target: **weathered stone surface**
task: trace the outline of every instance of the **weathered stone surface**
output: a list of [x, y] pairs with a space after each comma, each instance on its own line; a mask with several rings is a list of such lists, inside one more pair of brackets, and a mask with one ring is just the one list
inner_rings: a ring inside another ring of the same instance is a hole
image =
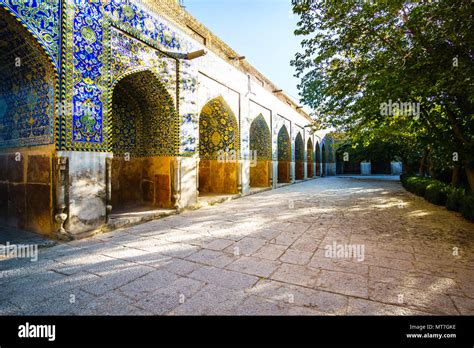
[[308, 268], [304, 266], [288, 264], [283, 264], [271, 275], [271, 279], [291, 284], [304, 286], [307, 287], [312, 287], [316, 286], [319, 274], [319, 271], [313, 270]]
[[[472, 225], [452, 213], [415, 198], [403, 191], [398, 183], [359, 181], [337, 178], [326, 178], [259, 194], [129, 228], [40, 250], [38, 262], [22, 259], [0, 260], [3, 267], [0, 274], [0, 314], [90, 314], [251, 315], [255, 314], [284, 315], [373, 315], [473, 314], [474, 268]], [[365, 245], [364, 260], [326, 257], [324, 244], [335, 241]], [[298, 198], [294, 209], [288, 209], [288, 197]], [[402, 197], [408, 204], [408, 208], [399, 209], [396, 203]], [[453, 244], [459, 245], [460, 256], [452, 255]], [[76, 295], [76, 304], [68, 303], [71, 293]], [[349, 197], [347, 191], [358, 187]], [[435, 213], [419, 215], [419, 211]]]
[[25, 158], [24, 154], [20, 154], [20, 157], [13, 153], [8, 155], [7, 164], [7, 180], [11, 183], [21, 183], [25, 182]]
[[368, 298], [368, 279], [364, 276], [342, 272], [338, 272], [322, 270], [316, 286], [318, 288], [337, 293], [364, 298]]
[[454, 315], [459, 314], [450, 298], [446, 295], [435, 292], [412, 288], [402, 286], [398, 284], [394, 284], [375, 282], [371, 282], [369, 285], [369, 299], [376, 301], [391, 304], [402, 304], [407, 307], [431, 313], [449, 315]]
[[53, 228], [52, 205], [52, 194], [50, 185], [38, 184], [26, 184], [26, 229], [32, 231], [42, 234], [49, 234]]
[[308, 263], [310, 259], [313, 254], [310, 252], [301, 251], [297, 250], [289, 249], [280, 257], [280, 261], [287, 263], [297, 264], [300, 265], [304, 265]]
[[25, 202], [26, 186], [23, 184], [10, 184], [8, 188], [8, 206], [7, 225], [23, 229], [26, 227], [26, 207]]
[[279, 302], [287, 304], [292, 307], [294, 306], [314, 309], [321, 313], [342, 315], [347, 313], [346, 312], [348, 301], [347, 296], [302, 287], [269, 280], [261, 280], [253, 287], [247, 291], [247, 292], [256, 296], [267, 298], [275, 302]]
[[35, 183], [50, 184], [51, 176], [51, 157], [44, 155], [29, 155], [28, 160], [27, 183]]
[[227, 270], [206, 266], [195, 271], [189, 274], [188, 277], [199, 280], [214, 284], [219, 286], [234, 289], [244, 289], [252, 285], [258, 281], [257, 277], [249, 275]]
[[191, 255], [187, 259], [194, 262], [201, 263], [206, 265], [218, 267], [222, 268], [231, 263], [234, 259], [231, 254], [224, 253], [219, 251], [203, 249]]
[[189, 299], [206, 284], [203, 282], [187, 278], [180, 278], [167, 286], [156, 290], [148, 294], [135, 304], [140, 307], [155, 315], [160, 315], [165, 314], [182, 304], [186, 303], [187, 299]]
[[272, 261], [264, 259], [253, 257], [247, 257], [243, 256], [236, 261], [232, 263], [225, 268], [239, 272], [257, 276], [262, 277], [269, 277], [275, 270], [280, 264], [280, 262]]
[[231, 245], [224, 250], [229, 253], [236, 255], [251, 255], [267, 243], [264, 239], [248, 237], [246, 237], [241, 240]]
[[285, 246], [274, 244], [266, 244], [256, 252], [252, 256], [270, 260], [275, 260], [279, 258], [287, 249], [287, 247]]
[[183, 304], [182, 304], [168, 314], [175, 315], [235, 315], [238, 308], [245, 298], [245, 293], [241, 290], [233, 290], [212, 284], [208, 284]]

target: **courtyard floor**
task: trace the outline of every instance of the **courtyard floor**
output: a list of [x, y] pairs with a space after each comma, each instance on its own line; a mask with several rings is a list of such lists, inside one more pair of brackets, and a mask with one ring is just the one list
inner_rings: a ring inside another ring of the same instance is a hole
[[[87, 239], [40, 249], [38, 261], [32, 262], [28, 259], [0, 259], [0, 314], [41, 315], [67, 314], [94, 315], [203, 315], [371, 315], [474, 314], [474, 226], [455, 213], [434, 205], [405, 191], [397, 181], [378, 178], [326, 177], [297, 184], [149, 222]], [[345, 245], [352, 246], [359, 252], [355, 255], [328, 254], [328, 250], [337, 249]]]

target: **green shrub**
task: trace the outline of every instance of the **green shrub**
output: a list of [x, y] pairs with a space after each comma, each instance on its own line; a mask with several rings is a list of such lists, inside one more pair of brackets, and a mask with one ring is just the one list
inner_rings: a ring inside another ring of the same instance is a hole
[[425, 194], [424, 196], [426, 200], [434, 204], [439, 205], [444, 205], [446, 204], [449, 186], [448, 185], [438, 181], [433, 180], [432, 182], [427, 185], [425, 190]]
[[463, 196], [462, 195], [459, 206], [459, 211], [467, 220], [474, 221], [474, 195], [467, 194]]
[[451, 187], [447, 195], [446, 206], [447, 209], [453, 211], [459, 211], [459, 207], [461, 200], [464, 196], [465, 194], [465, 190], [461, 188], [457, 188]]
[[403, 187], [406, 187], [407, 179], [412, 176], [410, 176], [410, 175], [406, 173], [402, 173], [400, 176], [400, 180]]
[[466, 191], [462, 188], [456, 188], [441, 181], [430, 178], [425, 178], [403, 174], [399, 177], [404, 188], [417, 195], [422, 196], [428, 201], [434, 204], [441, 205], [445, 205], [448, 210], [459, 211], [466, 219], [474, 222], [474, 195], [466, 193]]
[[405, 186], [407, 190], [415, 194], [420, 196], [424, 196], [426, 188], [429, 184], [431, 179], [427, 178], [413, 177], [411, 177], [406, 180], [406, 186]]

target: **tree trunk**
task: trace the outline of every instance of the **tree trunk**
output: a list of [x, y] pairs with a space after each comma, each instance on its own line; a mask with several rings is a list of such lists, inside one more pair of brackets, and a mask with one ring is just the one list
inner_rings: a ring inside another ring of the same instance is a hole
[[466, 175], [471, 192], [474, 192], [474, 168], [471, 168], [468, 163], [465, 164], [465, 169]]
[[420, 176], [425, 177], [427, 173], [428, 165], [427, 167], [427, 162], [430, 151], [429, 147], [428, 149], [427, 147], [424, 152], [423, 156], [420, 162], [419, 172]]
[[457, 163], [456, 163], [453, 168], [452, 173], [451, 183], [454, 187], [458, 187], [459, 185], [461, 169], [461, 164]]

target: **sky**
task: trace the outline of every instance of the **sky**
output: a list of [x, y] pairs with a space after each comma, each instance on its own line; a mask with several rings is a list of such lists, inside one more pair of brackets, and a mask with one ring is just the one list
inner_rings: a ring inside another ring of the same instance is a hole
[[251, 64], [297, 102], [299, 102], [297, 86], [299, 80], [293, 76], [296, 70], [289, 64], [296, 52], [301, 51], [300, 47], [301, 37], [296, 37], [293, 33], [296, 28], [298, 17], [292, 13], [291, 0], [182, 0], [186, 10], [199, 20], [215, 34], [223, 40], [240, 55], [245, 56], [247, 61]]

